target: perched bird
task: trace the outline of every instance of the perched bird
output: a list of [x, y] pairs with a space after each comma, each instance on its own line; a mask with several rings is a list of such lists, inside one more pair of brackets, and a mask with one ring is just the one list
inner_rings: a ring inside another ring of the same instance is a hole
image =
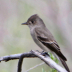
[[54, 54], [57, 55], [57, 56], [62, 63], [65, 68], [68, 72], [70, 72], [68, 67], [65, 61], [67, 61], [66, 57], [62, 54], [59, 46], [51, 33], [46, 27], [42, 19], [36, 14], [34, 15], [32, 15], [27, 21], [27, 22], [21, 24], [24, 25], [28, 25], [29, 26], [31, 35], [33, 39], [38, 46], [45, 51], [50, 51]]

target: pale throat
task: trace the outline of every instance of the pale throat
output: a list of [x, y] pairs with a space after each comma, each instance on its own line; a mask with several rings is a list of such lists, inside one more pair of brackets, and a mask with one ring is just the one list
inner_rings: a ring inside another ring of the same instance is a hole
[[42, 26], [35, 24], [37, 25], [28, 25], [28, 27], [29, 27], [31, 31], [35, 29], [36, 28], [40, 28]]

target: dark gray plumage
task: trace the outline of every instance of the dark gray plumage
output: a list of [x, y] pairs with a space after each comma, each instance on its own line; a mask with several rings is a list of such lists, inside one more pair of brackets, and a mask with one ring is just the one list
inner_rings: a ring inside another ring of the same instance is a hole
[[50, 31], [47, 29], [42, 19], [41, 19], [37, 14], [33, 15], [28, 19], [26, 23], [23, 23], [24, 26], [24, 24], [29, 26], [31, 35], [36, 44], [45, 51], [46, 51], [50, 50], [51, 52], [56, 54], [59, 58], [63, 65], [66, 69], [68, 72], [70, 72], [68, 67], [65, 61], [67, 61], [66, 57], [61, 53], [59, 45], [58, 45]]

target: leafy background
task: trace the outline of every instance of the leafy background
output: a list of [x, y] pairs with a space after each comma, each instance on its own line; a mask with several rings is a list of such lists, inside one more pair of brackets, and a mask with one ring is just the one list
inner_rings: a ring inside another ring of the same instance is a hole
[[[31, 37], [29, 28], [26, 26], [20, 24], [24, 22], [30, 17], [30, 16], [34, 14], [38, 14], [43, 20], [49, 30], [51, 31], [55, 38], [61, 48], [62, 53], [66, 56], [68, 60], [67, 63], [71, 71], [72, 71], [72, 64], [71, 66], [72, 62], [72, 0], [0, 0], [0, 56], [2, 56], [14, 54], [26, 52], [28, 52], [32, 49], [33, 50], [41, 50], [34, 42]], [[12, 60], [14, 61], [5, 62], [1, 62], [0, 65], [0, 72], [16, 72], [17, 70], [17, 66], [18, 60]], [[40, 59], [36, 58], [31, 59], [27, 58], [29, 59], [24, 59], [22, 71], [24, 72], [31, 67], [42, 62]], [[47, 72], [51, 71], [50, 70], [50, 68], [45, 64], [43, 65], [38, 67], [28, 72], [42, 72], [42, 68], [43, 69]]]

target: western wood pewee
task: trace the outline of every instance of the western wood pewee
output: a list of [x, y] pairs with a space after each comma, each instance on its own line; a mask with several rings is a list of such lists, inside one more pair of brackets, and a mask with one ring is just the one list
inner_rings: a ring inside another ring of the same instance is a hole
[[33, 15], [28, 19], [26, 23], [22, 23], [22, 25], [28, 25], [29, 26], [31, 35], [36, 44], [45, 51], [50, 51], [54, 54], [58, 56], [56, 57], [60, 60], [67, 71], [70, 72], [68, 67], [65, 61], [67, 61], [66, 57], [61, 53], [59, 45], [58, 45], [50, 31], [47, 29], [42, 19], [36, 14], [34, 15]]

